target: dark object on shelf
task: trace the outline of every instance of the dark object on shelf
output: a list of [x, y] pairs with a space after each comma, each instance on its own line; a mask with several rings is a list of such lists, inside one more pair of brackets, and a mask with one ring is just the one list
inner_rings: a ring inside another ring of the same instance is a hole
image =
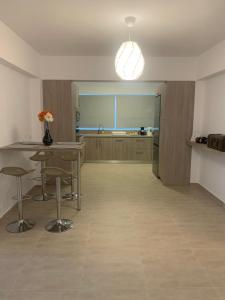
[[147, 135], [147, 131], [143, 128], [145, 127], [141, 127], [139, 132], [137, 133], [140, 135]]
[[197, 142], [195, 143], [207, 144], [207, 139], [208, 141], [207, 137], [206, 137], [202, 136], [204, 137], [196, 137], [195, 141]]
[[53, 143], [53, 140], [50, 134], [50, 132], [48, 126], [47, 126], [45, 130], [45, 134], [43, 138], [43, 140], [42, 140], [44, 145], [49, 146]]
[[208, 147], [222, 152], [225, 152], [225, 135], [221, 134], [211, 134], [209, 135], [208, 136], [208, 144], [207, 142]]

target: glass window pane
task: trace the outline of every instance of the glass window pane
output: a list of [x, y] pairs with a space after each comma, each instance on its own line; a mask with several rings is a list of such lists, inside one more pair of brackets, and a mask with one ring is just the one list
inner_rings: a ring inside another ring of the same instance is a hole
[[153, 127], [154, 123], [154, 106], [155, 96], [139, 96], [131, 95], [127, 96], [117, 96], [117, 128], [130, 128], [149, 127]]
[[79, 97], [80, 107], [80, 127], [83, 128], [83, 127], [90, 128], [98, 128], [101, 124], [101, 127], [108, 128], [113, 128], [114, 126], [114, 96], [96, 95], [98, 96], [92, 95], [82, 95]]

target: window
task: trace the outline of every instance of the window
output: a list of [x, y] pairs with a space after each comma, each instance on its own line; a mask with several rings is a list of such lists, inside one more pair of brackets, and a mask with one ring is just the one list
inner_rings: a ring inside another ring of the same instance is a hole
[[137, 130], [141, 127], [153, 127], [155, 95], [80, 95], [79, 99], [80, 105], [80, 130], [96, 130], [100, 127], [106, 130]]

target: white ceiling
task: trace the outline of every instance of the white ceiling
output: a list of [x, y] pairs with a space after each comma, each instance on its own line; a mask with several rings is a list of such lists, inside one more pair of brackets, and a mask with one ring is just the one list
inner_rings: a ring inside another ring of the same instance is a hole
[[144, 55], [161, 56], [194, 56], [198, 55], [225, 38], [225, 0], [219, 0], [0, 0], [0, 19], [34, 48], [42, 54], [49, 55], [114, 55], [119, 46], [128, 36], [128, 32], [123, 20], [125, 16], [132, 15], [137, 16], [137, 23], [133, 32], [134, 39], [141, 45]]

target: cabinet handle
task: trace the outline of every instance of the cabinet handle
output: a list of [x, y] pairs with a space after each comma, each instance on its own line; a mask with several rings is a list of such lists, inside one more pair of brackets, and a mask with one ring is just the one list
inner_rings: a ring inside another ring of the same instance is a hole
[[141, 151], [136, 151], [136, 154], [143, 154], [143, 152]]
[[116, 142], [123, 142], [123, 140], [116, 140]]

